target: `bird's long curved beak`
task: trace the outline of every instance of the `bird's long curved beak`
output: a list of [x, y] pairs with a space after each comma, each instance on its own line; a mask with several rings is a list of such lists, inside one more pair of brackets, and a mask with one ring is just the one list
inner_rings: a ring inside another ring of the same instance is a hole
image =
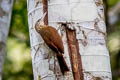
[[48, 12], [45, 12], [40, 19], [42, 21], [43, 21], [47, 13]]

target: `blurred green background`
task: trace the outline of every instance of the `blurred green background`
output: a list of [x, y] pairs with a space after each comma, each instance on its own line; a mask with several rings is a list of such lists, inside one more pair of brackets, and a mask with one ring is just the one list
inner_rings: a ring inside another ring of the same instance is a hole
[[[12, 14], [12, 20], [11, 22], [9, 36], [7, 42], [7, 51], [5, 55], [4, 67], [3, 74], [3, 80], [33, 80], [32, 64], [30, 52], [29, 32], [28, 28], [27, 17], [27, 5], [26, 0], [14, 0], [14, 4]], [[106, 15], [110, 12], [110, 10], [114, 9], [114, 8], [120, 1], [120, 0], [104, 0], [105, 4], [105, 10], [107, 26], [108, 40], [107, 38], [108, 47], [110, 52], [111, 60], [111, 64], [113, 75], [113, 80], [120, 80], [120, 11], [117, 11], [115, 15], [111, 16]]]
[[14, 0], [14, 3], [12, 13], [12, 19], [10, 27], [10, 30], [7, 42], [7, 51], [5, 55], [4, 67], [2, 68], [4, 68], [3, 73], [3, 80], [33, 80], [32, 65], [30, 50], [29, 33], [27, 18], [27, 3], [26, 1], [28, 0]]

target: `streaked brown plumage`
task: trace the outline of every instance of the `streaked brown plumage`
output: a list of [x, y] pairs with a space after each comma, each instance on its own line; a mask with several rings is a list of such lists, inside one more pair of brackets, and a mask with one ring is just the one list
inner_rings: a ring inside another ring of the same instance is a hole
[[51, 49], [56, 52], [57, 57], [60, 67], [61, 71], [64, 76], [65, 72], [69, 71], [69, 69], [65, 61], [62, 53], [64, 53], [64, 49], [62, 40], [56, 29], [50, 26], [44, 25], [42, 25], [36, 24], [35, 28], [38, 33], [40, 33], [40, 34], [44, 41], [49, 47]]

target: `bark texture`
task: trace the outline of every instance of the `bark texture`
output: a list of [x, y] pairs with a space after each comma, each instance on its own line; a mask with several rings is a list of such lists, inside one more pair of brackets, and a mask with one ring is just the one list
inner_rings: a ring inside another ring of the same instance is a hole
[[82, 65], [81, 57], [79, 51], [78, 40], [76, 39], [76, 35], [75, 30], [71, 30], [67, 27], [70, 27], [66, 25], [65, 28], [66, 26], [66, 32], [67, 38], [69, 49], [70, 61], [71, 61], [73, 76], [74, 76], [74, 80], [85, 80], [83, 78]]
[[[112, 80], [111, 76], [110, 59], [106, 44], [106, 29], [104, 16], [104, 12], [103, 1], [101, 0], [48, 0], [48, 25], [52, 26], [58, 29], [60, 23], [61, 24], [65, 24], [69, 23], [68, 29], [75, 30], [76, 36], [76, 38], [78, 42], [79, 50], [75, 50], [79, 52], [80, 57], [81, 55], [82, 71], [84, 76], [84, 80]], [[63, 77], [60, 71], [57, 60], [56, 59], [53, 52], [48, 48], [42, 39], [37, 32], [36, 32], [34, 27], [37, 21], [38, 20], [42, 17], [44, 12], [43, 9], [43, 4], [42, 0], [29, 0], [27, 1], [28, 7], [28, 18], [30, 35], [31, 47], [31, 51], [33, 67], [34, 76], [34, 80], [74, 80], [73, 76], [74, 72], [72, 71], [70, 58], [69, 55], [69, 49], [67, 40], [67, 36], [66, 31], [64, 26], [60, 27], [58, 31], [60, 34], [62, 38], [64, 46], [64, 56], [68, 65], [69, 65], [71, 71]], [[76, 62], [81, 63], [77, 61], [76, 59]]]
[[2, 80], [2, 70], [4, 58], [5, 50], [6, 46], [6, 42], [9, 30], [10, 23], [11, 17], [12, 8], [13, 4], [13, 0], [0, 0], [0, 80]]

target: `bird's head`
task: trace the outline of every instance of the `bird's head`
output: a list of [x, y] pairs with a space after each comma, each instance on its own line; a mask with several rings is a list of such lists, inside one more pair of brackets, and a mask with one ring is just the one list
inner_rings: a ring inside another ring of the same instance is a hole
[[35, 27], [36, 30], [39, 34], [40, 29], [44, 28], [46, 25], [44, 23], [44, 18], [46, 14], [46, 11], [41, 18], [36, 22]]

